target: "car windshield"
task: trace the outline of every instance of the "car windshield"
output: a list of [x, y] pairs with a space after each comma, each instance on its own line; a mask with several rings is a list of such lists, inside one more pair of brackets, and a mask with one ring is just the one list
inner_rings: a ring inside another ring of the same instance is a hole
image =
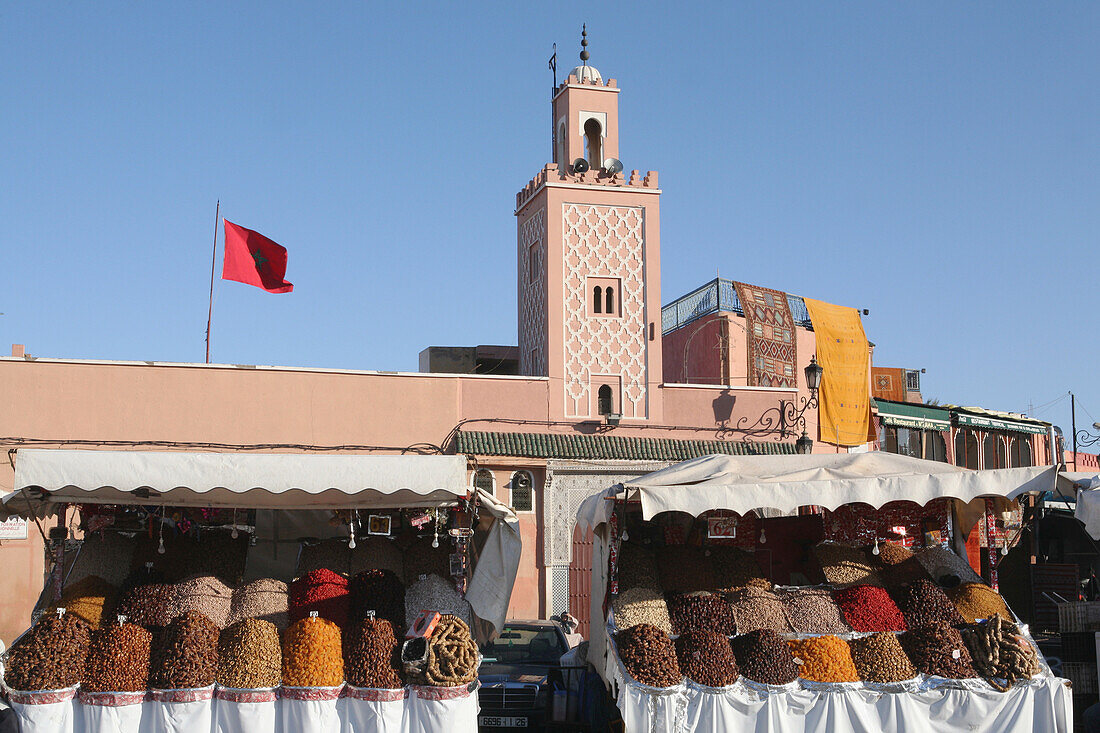
[[506, 625], [499, 636], [493, 641], [481, 646], [485, 663], [513, 664], [557, 664], [561, 656], [568, 650], [555, 629], [544, 627], [515, 627]]

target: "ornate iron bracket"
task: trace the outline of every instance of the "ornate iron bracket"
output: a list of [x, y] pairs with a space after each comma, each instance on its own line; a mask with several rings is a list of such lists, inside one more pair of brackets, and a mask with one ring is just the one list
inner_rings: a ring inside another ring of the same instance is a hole
[[777, 406], [764, 410], [754, 423], [748, 424], [750, 418], [746, 416], [739, 418], [734, 430], [742, 434], [746, 441], [756, 438], [772, 435], [778, 432], [780, 439], [806, 431], [805, 413], [810, 409], [816, 409], [819, 405], [817, 391], [813, 391], [809, 397], [799, 397], [797, 401], [784, 400]]

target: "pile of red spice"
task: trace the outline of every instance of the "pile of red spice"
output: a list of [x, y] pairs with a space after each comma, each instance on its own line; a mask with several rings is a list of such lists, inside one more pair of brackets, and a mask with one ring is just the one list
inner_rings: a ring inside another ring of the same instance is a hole
[[320, 617], [331, 621], [341, 628], [347, 625], [350, 607], [350, 598], [347, 578], [328, 569], [323, 568], [314, 570], [296, 579], [289, 587], [288, 612], [291, 623], [310, 616], [310, 612], [316, 611]]
[[884, 588], [866, 585], [859, 585], [835, 591], [834, 596], [848, 624], [854, 631], [862, 632], [906, 631], [907, 626], [904, 615]]

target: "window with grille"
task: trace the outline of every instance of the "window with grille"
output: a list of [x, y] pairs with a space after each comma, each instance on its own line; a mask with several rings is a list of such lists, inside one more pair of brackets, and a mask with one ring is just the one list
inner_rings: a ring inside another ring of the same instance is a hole
[[475, 472], [473, 483], [474, 488], [483, 490], [490, 495], [495, 495], [494, 486], [494, 481], [492, 472], [486, 469], [480, 469]]
[[905, 374], [906, 380], [906, 390], [912, 392], [920, 392], [920, 372], [916, 370], [906, 370]]
[[533, 480], [531, 474], [526, 471], [519, 471], [512, 474], [510, 485], [510, 505], [515, 512], [529, 512], [534, 511], [534, 503]]

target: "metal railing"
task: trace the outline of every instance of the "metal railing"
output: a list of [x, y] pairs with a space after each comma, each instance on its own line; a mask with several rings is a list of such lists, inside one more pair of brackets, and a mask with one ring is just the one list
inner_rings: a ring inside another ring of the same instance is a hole
[[[743, 315], [744, 311], [732, 281], [720, 278], [716, 279], [685, 295], [662, 308], [662, 333], [666, 334], [704, 316], [720, 311], [731, 312]], [[799, 296], [787, 294], [787, 298], [793, 319], [797, 325], [812, 331], [812, 325], [804, 300]]]

